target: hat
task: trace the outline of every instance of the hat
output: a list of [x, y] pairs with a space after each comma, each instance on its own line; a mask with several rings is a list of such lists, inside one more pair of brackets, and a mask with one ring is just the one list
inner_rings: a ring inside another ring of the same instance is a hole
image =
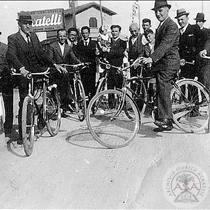
[[26, 11], [22, 11], [18, 13], [18, 17], [17, 21], [28, 21], [32, 22], [32, 17], [30, 13], [31, 12]]
[[169, 8], [170, 9], [171, 7], [172, 6], [167, 3], [167, 0], [155, 0], [154, 8], [151, 10], [155, 10], [154, 11], [162, 7], [166, 7], [165, 6]]
[[178, 18], [184, 15], [189, 15], [188, 11], [187, 13], [186, 10], [183, 8], [179, 9], [177, 11], [177, 16], [174, 18]]
[[197, 13], [196, 18], [193, 20], [205, 22], [206, 20], [204, 18], [204, 14], [202, 13]]

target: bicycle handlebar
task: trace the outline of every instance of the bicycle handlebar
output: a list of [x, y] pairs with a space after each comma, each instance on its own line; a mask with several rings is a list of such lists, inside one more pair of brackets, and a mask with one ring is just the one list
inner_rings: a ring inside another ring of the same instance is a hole
[[75, 68], [87, 66], [91, 64], [91, 62], [83, 62], [85, 63], [73, 64], [58, 64], [61, 65], [63, 67], [71, 67]]
[[201, 57], [206, 59], [210, 59], [210, 56], [204, 55], [201, 56]]
[[122, 72], [125, 71], [130, 68], [134, 66], [139, 60], [137, 58], [132, 64], [126, 67], [119, 67], [112, 65], [108, 63], [103, 62], [99, 60], [99, 63], [105, 65], [106, 67], [106, 69], [114, 68], [118, 71]]
[[[28, 73], [27, 78], [30, 79], [34, 76], [44, 76], [42, 75], [47, 76], [50, 72], [50, 68], [47, 68], [47, 70], [43, 72], [35, 72], [37, 73], [30, 72]], [[21, 73], [17, 73], [16, 71], [17, 70], [13, 68], [11, 69], [12, 73], [11, 71], [12, 76], [22, 76], [22, 74]]]

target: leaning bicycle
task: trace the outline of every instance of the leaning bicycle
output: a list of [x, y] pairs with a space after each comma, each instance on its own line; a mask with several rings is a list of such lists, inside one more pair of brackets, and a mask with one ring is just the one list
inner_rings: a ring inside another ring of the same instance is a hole
[[[29, 82], [28, 89], [28, 93], [23, 102], [21, 119], [22, 125], [22, 137], [24, 150], [27, 156], [31, 155], [33, 151], [34, 143], [36, 132], [36, 130], [43, 130], [46, 125], [48, 131], [51, 136], [56, 136], [59, 130], [61, 123], [61, 116], [60, 101], [59, 96], [57, 90], [57, 84], [49, 85], [49, 80], [48, 75], [50, 72], [50, 67], [44, 72], [34, 73], [30, 73], [26, 76]], [[13, 68], [12, 73], [13, 76], [21, 76], [21, 73], [16, 73]]]
[[[122, 89], [112, 90], [111, 89], [100, 92], [93, 97], [88, 107], [86, 121], [91, 134], [94, 138], [96, 140], [104, 146], [111, 148], [117, 148], [126, 146], [132, 141], [138, 132], [140, 126], [141, 120], [140, 110], [139, 109], [135, 99], [141, 100], [145, 104], [154, 110], [146, 99], [149, 97], [142, 97], [140, 92], [136, 92], [129, 87], [129, 84], [134, 81], [137, 83], [142, 83], [143, 78], [139, 76], [128, 78], [127, 74], [122, 74], [124, 78], [124, 84]], [[172, 83], [171, 95], [172, 103], [173, 120], [178, 127], [186, 132], [199, 132], [205, 129], [208, 123], [209, 115], [209, 95], [205, 87], [197, 81], [190, 79], [183, 79]], [[118, 69], [122, 72], [126, 72], [130, 67]], [[94, 107], [95, 112], [91, 113]], [[141, 87], [146, 88], [142, 84]]]
[[90, 63], [81, 63], [77, 64], [59, 64], [62, 66], [67, 69], [67, 70], [69, 73], [74, 75], [73, 78], [73, 85], [74, 86], [70, 85], [70, 90], [72, 94], [73, 92], [73, 97], [72, 99], [75, 107], [70, 107], [74, 110], [78, 117], [79, 121], [84, 121], [86, 113], [86, 101], [85, 92], [81, 79], [80, 71], [81, 71], [87, 67]]

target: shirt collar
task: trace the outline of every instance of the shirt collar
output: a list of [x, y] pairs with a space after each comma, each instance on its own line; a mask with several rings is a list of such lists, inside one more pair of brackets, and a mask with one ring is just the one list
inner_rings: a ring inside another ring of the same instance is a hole
[[189, 24], [188, 22], [187, 25], [182, 28], [180, 28], [180, 33], [183, 34], [188, 26]]

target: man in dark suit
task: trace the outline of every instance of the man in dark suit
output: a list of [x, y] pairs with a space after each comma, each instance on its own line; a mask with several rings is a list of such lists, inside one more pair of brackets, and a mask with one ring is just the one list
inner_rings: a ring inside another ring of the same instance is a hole
[[[121, 31], [121, 27], [118, 25], [112, 25], [111, 28], [111, 32], [112, 36], [111, 41], [111, 47], [108, 49], [106, 50], [108, 51], [107, 56], [107, 61], [112, 65], [119, 67], [121, 67], [123, 63], [124, 53], [126, 49], [126, 41], [123, 41], [119, 36]], [[118, 74], [116, 69], [112, 68], [108, 76], [107, 87], [108, 89], [121, 88], [123, 80], [122, 75]]]
[[77, 49], [77, 53], [78, 57], [81, 61], [82, 62], [89, 62], [91, 63], [88, 67], [81, 71], [81, 78], [85, 91], [85, 93], [89, 100], [95, 95], [96, 83], [96, 41], [90, 39], [92, 38], [89, 37], [90, 33], [90, 28], [87, 26], [83, 26], [81, 29], [82, 40], [79, 43], [78, 41]]
[[201, 82], [205, 85], [208, 90], [210, 91], [210, 60], [205, 58], [202, 58], [205, 55], [210, 56], [210, 39], [207, 39], [204, 45], [203, 49], [199, 54], [201, 58], [202, 59], [200, 73], [200, 78]]
[[180, 26], [180, 35], [179, 48], [179, 52], [181, 60], [181, 70], [180, 77], [190, 78], [195, 79], [193, 78], [198, 77], [199, 72], [197, 67], [198, 65], [198, 61], [196, 58], [198, 55], [200, 47], [199, 38], [203, 36], [202, 35], [201, 31], [198, 25], [192, 25], [188, 23], [189, 17], [188, 18], [189, 13], [184, 9], [182, 8], [177, 10], [177, 15], [175, 18], [177, 19], [178, 23]]
[[[58, 41], [55, 42], [50, 45], [49, 50], [49, 56], [51, 60], [55, 63], [60, 64], [80, 63], [80, 60], [75, 56], [71, 47], [66, 43], [67, 39], [67, 34], [65, 29], [61, 29], [57, 31], [57, 35]], [[58, 86], [58, 90], [60, 94], [61, 102], [61, 108], [63, 108], [62, 117], [66, 117], [68, 116], [64, 113], [69, 110], [68, 109], [70, 102], [71, 104], [72, 94], [70, 88], [70, 75], [66, 71], [65, 74], [60, 74], [58, 73], [53, 75], [53, 79]]]
[[155, 124], [159, 127], [154, 129], [155, 132], [168, 131], [173, 130], [172, 119], [172, 107], [170, 95], [171, 86], [171, 82], [174, 78], [180, 66], [180, 59], [178, 50], [179, 38], [179, 31], [177, 26], [175, 22], [170, 18], [168, 14], [171, 7], [166, 1], [162, 0], [156, 0], [153, 10], [155, 11], [156, 18], [159, 20], [160, 24], [156, 31], [154, 52], [150, 56], [149, 58], [143, 58], [142, 60], [145, 64], [149, 63], [153, 63], [154, 67], [153, 69], [155, 73], [157, 85], [156, 84], [157, 91], [156, 95], [157, 99], [157, 114]]
[[28, 81], [26, 77], [29, 72], [36, 72], [45, 71], [47, 67], [55, 67], [58, 71], [62, 71], [62, 68], [51, 60], [48, 56], [46, 56], [43, 50], [40, 42], [36, 34], [32, 32], [32, 18], [29, 12], [20, 11], [18, 20], [19, 30], [17, 33], [13, 34], [8, 37], [8, 44], [7, 59], [10, 66], [14, 68], [21, 73], [22, 77], [19, 80], [19, 94], [20, 98], [19, 107], [19, 116], [18, 120], [19, 124], [19, 137], [18, 144], [22, 144], [21, 121], [22, 109], [23, 101], [28, 92]]

